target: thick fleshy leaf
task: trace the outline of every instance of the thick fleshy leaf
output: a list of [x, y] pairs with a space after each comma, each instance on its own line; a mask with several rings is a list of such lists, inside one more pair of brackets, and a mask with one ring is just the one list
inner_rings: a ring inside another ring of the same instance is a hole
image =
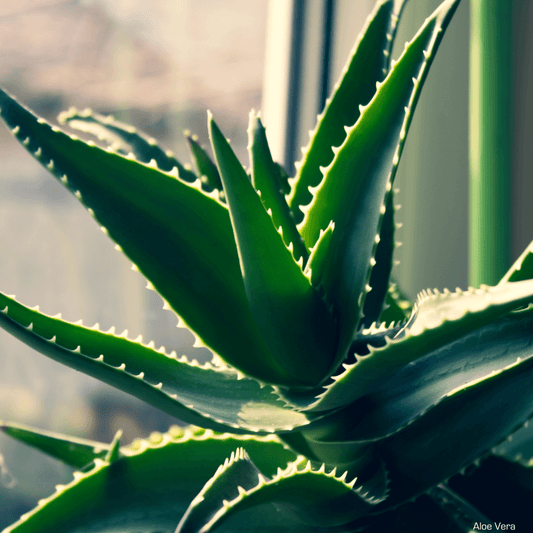
[[331, 369], [335, 343], [335, 324], [324, 303], [296, 262], [273, 223], [272, 219], [264, 208], [245, 171], [210, 115], [209, 126], [211, 142], [223, 184], [239, 255], [244, 284], [252, 313], [274, 358], [290, 378], [295, 386], [317, 385]]
[[236, 452], [217, 471], [194, 500], [175, 533], [206, 533], [213, 530], [237, 512], [266, 503], [275, 503], [280, 509], [293, 515], [303, 522], [315, 526], [339, 526], [365, 515], [376, 505], [385, 499], [386, 488], [379, 484], [372, 486], [372, 479], [364, 484], [345, 471], [340, 477], [335, 469], [327, 469], [325, 465], [317, 469], [304, 459], [292, 463], [284, 472], [279, 468], [276, 475], [270, 479], [265, 478], [259, 469], [241, 452]]
[[452, 293], [426, 292], [421, 293], [410, 319], [399, 331], [397, 327], [385, 329], [378, 335], [378, 343], [373, 342], [364, 353], [354, 353], [354, 362], [348, 361], [342, 365], [342, 371], [332, 377], [319, 394], [313, 399], [311, 394], [293, 394], [289, 391], [282, 393], [284, 398], [300, 409], [329, 410], [347, 405], [375, 389], [405, 366], [428, 354], [453, 342], [481, 327], [489, 325], [503, 315], [533, 301], [533, 279], [501, 285]]
[[323, 284], [329, 299], [334, 302], [339, 318], [339, 338], [336, 362], [342, 361], [360, 321], [366, 293], [370, 290], [369, 281], [379, 239], [380, 222], [386, 212], [386, 194], [390, 192], [411, 120], [424, 82], [445, 30], [458, 4], [458, 0], [447, 0], [428, 19], [394, 66], [368, 105], [364, 107], [355, 125], [347, 129], [347, 137], [340, 147], [335, 149], [335, 155], [331, 164], [323, 170], [324, 178], [314, 191], [314, 198], [305, 209], [305, 217], [299, 228], [307, 247], [313, 247], [321, 232], [334, 220], [337, 230], [333, 235], [329, 260], [323, 278]]
[[218, 171], [216, 166], [202, 146], [199, 143], [196, 137], [191, 135], [190, 132], [185, 132], [185, 136], [188, 144], [189, 150], [196, 168], [198, 175], [205, 178], [206, 182], [212, 189], [216, 189], [222, 192], [222, 185]]
[[59, 318], [46, 316], [35, 309], [30, 309], [0, 293], [0, 323], [2, 327], [33, 348], [54, 360], [87, 374], [135, 396], [180, 419], [209, 428], [234, 433], [288, 431], [298, 426], [309, 424], [313, 418], [293, 411], [279, 400], [272, 387], [254, 379], [246, 377], [232, 369], [207, 363], [202, 366], [195, 361], [190, 362], [184, 357], [178, 358], [175, 352], [167, 353], [164, 348], [155, 351], [153, 343], [142, 344], [142, 339], [131, 340], [126, 337], [127, 331], [117, 337], [112, 330], [105, 332], [99, 331], [98, 326], [91, 328], [63, 321]]
[[379, 441], [376, 445], [386, 464], [394, 483], [385, 507], [393, 506], [427, 490], [431, 487], [468, 466], [487, 453], [508, 435], [524, 424], [533, 415], [533, 399], [530, 393], [533, 376], [533, 356], [523, 361], [517, 360], [501, 370], [485, 377], [463, 385], [450, 392], [434, 407], [390, 437]]
[[299, 223], [304, 216], [299, 206], [306, 206], [312, 199], [312, 193], [308, 187], [316, 187], [322, 180], [321, 168], [330, 164], [334, 156], [333, 149], [341, 145], [346, 137], [345, 126], [353, 126], [360, 116], [360, 105], [365, 105], [370, 101], [376, 90], [376, 83], [382, 81], [388, 72], [390, 61], [390, 54], [396, 31], [398, 21], [406, 0], [384, 0], [377, 4], [367, 21], [357, 41], [331, 97], [326, 102], [326, 106], [322, 114], [318, 116], [317, 126], [311, 133], [310, 143], [303, 151], [303, 160], [296, 164], [298, 171], [292, 183], [292, 190], [289, 196], [289, 203], [295, 214], [296, 219]]
[[139, 162], [150, 163], [153, 159], [159, 169], [170, 172], [175, 166], [178, 170], [179, 178], [190, 183], [195, 182], [197, 177], [193, 172], [183, 166], [173, 155], [170, 151], [165, 151], [158, 145], [156, 140], [139, 133], [136, 128], [118, 121], [111, 116], [104, 116], [93, 112], [89, 109], [80, 112], [76, 108], [72, 108], [58, 116], [58, 122], [66, 124], [72, 128], [93, 135], [110, 146], [116, 151], [125, 155], [132, 153]]
[[395, 231], [394, 212], [394, 194], [392, 188], [387, 194], [385, 202], [385, 212], [382, 218], [379, 234], [379, 241], [376, 248], [369, 283], [370, 289], [365, 298], [361, 323], [362, 327], [368, 327], [373, 323], [379, 321], [386, 302], [389, 289], [389, 281], [393, 265], [393, 254], [395, 247], [394, 235]]
[[92, 135], [110, 146], [112, 150], [125, 155], [132, 154], [138, 161], [148, 164], [153, 160], [159, 169], [169, 172], [174, 168], [178, 169], [179, 178], [187, 182], [192, 183], [196, 181], [198, 177], [191, 170], [180, 163], [174, 156], [171, 151], [165, 151], [158, 144], [156, 140], [141, 133], [134, 127], [116, 120], [113, 116], [104, 116], [87, 109], [79, 112], [76, 108], [72, 108], [58, 116], [58, 122], [66, 124], [72, 128]]
[[351, 406], [350, 411], [363, 413], [361, 419], [351, 424], [346, 424], [344, 429], [359, 440], [374, 440], [393, 434], [423, 415], [454, 391], [470, 383], [481, 381], [514, 363], [519, 359], [525, 360], [533, 356], [533, 309], [526, 312], [519, 312], [503, 318], [496, 322], [478, 329], [456, 341], [451, 343], [404, 367], [377, 389]]
[[234, 366], [261, 379], [284, 382], [284, 375], [269, 354], [251, 315], [244, 288], [227, 208], [201, 191], [198, 184], [187, 184], [173, 175], [73, 138], [33, 115], [4, 92], [0, 92], [0, 114], [25, 147], [82, 201], [105, 231], [148, 279], [157, 291], [202, 340], [209, 347]]
[[533, 241], [524, 251], [501, 280], [500, 285], [509, 281], [519, 281], [533, 278]]
[[304, 243], [298, 231], [291, 211], [286, 201], [283, 191], [278, 169], [273, 161], [268, 144], [265, 130], [258, 115], [253, 110], [250, 114], [250, 119], [248, 132], [249, 140], [248, 150], [250, 159], [252, 183], [259, 195], [265, 210], [271, 210], [271, 218], [276, 228], [281, 228], [283, 240], [286, 246], [291, 249], [295, 260], [299, 261], [302, 257], [305, 264], [309, 255]]
[[91, 463], [97, 458], [104, 459], [112, 447], [108, 444], [62, 435], [52, 432], [41, 430], [16, 423], [0, 421], [0, 431], [37, 449], [74, 468], [81, 468]]
[[[522, 464], [495, 457], [488, 457], [478, 468], [467, 471], [464, 475], [453, 477], [449, 482], [451, 487], [487, 515], [495, 525], [492, 530], [504, 530], [528, 531], [531, 527], [531, 513], [529, 507], [526, 503], [533, 498], [533, 470], [531, 465]], [[509, 525], [505, 530], [501, 524]]]
[[[273, 436], [264, 437], [232, 436], [225, 434], [214, 434], [210, 431], [175, 428], [165, 434], [154, 434], [147, 440], [134, 441], [130, 446], [121, 448], [123, 457], [111, 464], [104, 460], [96, 459], [93, 467], [88, 471], [75, 473], [73, 481], [65, 486], [58, 486], [55, 494], [39, 502], [38, 507], [25, 515], [3, 533], [76, 533], [89, 530], [94, 533], [136, 533], [143, 531], [173, 533], [190, 502], [216, 469], [235, 448], [242, 446], [266, 475], [274, 475], [279, 465], [283, 468], [296, 457]], [[258, 524], [253, 517], [247, 517], [247, 524], [238, 524], [228, 531], [251, 531], [247, 528]], [[259, 517], [269, 526], [268, 515]]]

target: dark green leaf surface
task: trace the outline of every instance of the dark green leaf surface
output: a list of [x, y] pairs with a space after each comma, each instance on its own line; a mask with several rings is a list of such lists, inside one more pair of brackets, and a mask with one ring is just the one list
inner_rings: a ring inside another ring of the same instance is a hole
[[529, 303], [533, 300], [533, 280], [518, 282], [466, 291], [436, 293], [424, 291], [419, 297], [410, 319], [399, 331], [397, 327], [375, 331], [382, 339], [379, 344], [369, 345], [363, 354], [356, 353], [354, 362], [348, 361], [342, 365], [342, 370], [325, 385], [323, 391], [314, 397], [310, 394], [293, 394], [289, 391], [283, 393], [283, 397], [301, 409], [328, 410], [347, 405], [375, 389], [405, 366], [430, 353], [455, 341], [479, 328], [490, 324], [511, 311]]
[[323, 179], [320, 167], [325, 167], [330, 164], [334, 156], [333, 148], [341, 145], [346, 137], [345, 126], [353, 126], [360, 116], [360, 106], [368, 104], [376, 90], [376, 82], [381, 82], [388, 72], [390, 61], [390, 54], [396, 31], [398, 19], [404, 7], [405, 0], [386, 0], [380, 2], [373, 11], [359, 37], [338, 82], [335, 86], [331, 98], [327, 100], [324, 112], [320, 115], [315, 129], [312, 133], [309, 145], [303, 150], [304, 154], [303, 160], [297, 164], [298, 173], [293, 182], [293, 187], [289, 197], [289, 203], [295, 214], [296, 219], [299, 223], [303, 217], [300, 207], [308, 204], [313, 199], [309, 186], [316, 187]]
[[385, 304], [389, 289], [389, 281], [393, 265], [393, 254], [395, 247], [394, 235], [395, 231], [394, 212], [394, 194], [392, 188], [387, 194], [385, 202], [385, 212], [382, 218], [379, 234], [379, 241], [377, 245], [369, 282], [370, 290], [365, 297], [361, 325], [368, 328], [372, 323], [379, 321]]
[[330, 249], [330, 259], [323, 277], [324, 288], [339, 314], [339, 340], [336, 361], [340, 362], [344, 357], [360, 320], [366, 294], [370, 289], [368, 284], [379, 238], [380, 222], [386, 210], [385, 199], [392, 186], [408, 129], [426, 76], [446, 28], [458, 4], [458, 0], [447, 0], [434, 12], [408, 46], [353, 127], [349, 128], [346, 139], [336, 152], [332, 162], [324, 171], [324, 179], [317, 187], [312, 201], [305, 209], [305, 218], [299, 227], [307, 247], [315, 245], [321, 231], [334, 221], [337, 229], [334, 233]]
[[292, 463], [285, 471], [279, 470], [272, 479], [266, 479], [256, 467], [245, 457], [233, 455], [217, 472], [193, 502], [176, 533], [206, 533], [213, 530], [237, 512], [266, 503], [272, 502], [285, 511], [293, 513], [303, 522], [315, 526], [336, 526], [344, 524], [366, 514], [384, 498], [383, 487], [370, 487], [357, 483], [355, 477], [347, 483], [347, 474], [337, 475], [336, 469], [326, 469], [324, 465], [319, 469], [313, 469], [310, 462]]
[[308, 424], [313, 418], [293, 411], [278, 400], [272, 387], [242, 375], [230, 368], [209, 364], [200, 365], [195, 361], [190, 362], [184, 357], [178, 358], [175, 352], [168, 353], [163, 349], [155, 350], [152, 343], [142, 345], [142, 339], [130, 340], [124, 334], [116, 336], [112, 331], [104, 332], [63, 321], [57, 317], [49, 317], [34, 309], [30, 309], [0, 293], [0, 323], [2, 327], [30, 346], [48, 357], [129, 393], [180, 419], [210, 428], [234, 433], [288, 431], [297, 426]]
[[[104, 460], [96, 459], [94, 467], [87, 472], [74, 474], [74, 480], [67, 485], [58, 487], [55, 494], [39, 503], [38, 507], [26, 515], [18, 522], [3, 532], [7, 533], [129, 533], [150, 532], [173, 533], [190, 502], [217, 468], [235, 448], [242, 446], [266, 475], [273, 475], [279, 465], [283, 468], [296, 457], [272, 436], [262, 438], [245, 436], [239, 437], [202, 430], [193, 432], [188, 429], [175, 428], [166, 434], [153, 434], [148, 440], [136, 441], [129, 446], [121, 449], [123, 457], [111, 464]], [[258, 524], [253, 518], [247, 517], [247, 522], [239, 523], [228, 532], [246, 532], [246, 528]], [[268, 528], [269, 522], [268, 516], [261, 516]]]
[[327, 374], [331, 367], [335, 343], [335, 329], [333, 320], [324, 304], [294, 259], [290, 250], [286, 247], [271, 218], [264, 208], [245, 171], [223, 135], [210, 116], [209, 127], [211, 140], [230, 212], [235, 238], [237, 245], [244, 284], [252, 313], [274, 357], [295, 386], [315, 385]]
[[0, 430], [6, 434], [31, 446], [38, 449], [43, 452], [68, 465], [77, 468], [81, 468], [89, 464], [97, 458], [105, 458], [110, 449], [110, 445], [84, 439], [80, 439], [34, 428], [19, 424], [0, 421]]
[[228, 212], [225, 206], [202, 192], [195, 184], [189, 185], [170, 174], [75, 139], [37, 118], [5, 93], [0, 91], [0, 114], [16, 136], [30, 152], [71, 190], [151, 283], [159, 293], [206, 345], [232, 365], [260, 379], [283, 382], [283, 375], [269, 354], [251, 315], [242, 280]]
[[[480, 467], [470, 469], [463, 476], [459, 475], [453, 477], [449, 482], [450, 486], [484, 513], [502, 530], [501, 524], [513, 524], [517, 532], [528, 532], [531, 528], [531, 513], [528, 503], [533, 497], [533, 473], [531, 465], [520, 464], [495, 457], [489, 457], [481, 463]], [[493, 531], [498, 530], [494, 526]], [[509, 526], [508, 531], [513, 529]]]
[[498, 372], [449, 392], [439, 404], [387, 439], [379, 441], [376, 445], [386, 464], [391, 478], [391, 492], [385, 506], [392, 506], [426, 490], [471, 464], [523, 424], [533, 415], [533, 399], [530, 393], [533, 376], [533, 357], [522, 361], [518, 360]]
[[252, 183], [257, 192], [266, 211], [270, 210], [273, 223], [276, 228], [281, 228], [283, 240], [286, 246], [292, 250], [294, 259], [298, 262], [302, 258], [302, 263], [306, 262], [309, 254], [298, 231], [291, 211], [287, 204], [283, 190], [278, 168], [273, 161], [268, 144], [265, 130], [258, 115], [251, 111], [248, 133], [249, 141], [248, 149], [250, 158]]

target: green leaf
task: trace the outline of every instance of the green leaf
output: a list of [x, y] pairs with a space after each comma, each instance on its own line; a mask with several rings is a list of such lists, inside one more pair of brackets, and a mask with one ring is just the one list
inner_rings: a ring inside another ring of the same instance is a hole
[[107, 444], [94, 441], [61, 435], [56, 433], [33, 428], [20, 424], [9, 422], [0, 421], [0, 430], [6, 434], [25, 443], [41, 451], [70, 466], [77, 468], [81, 468], [91, 463], [97, 458], [105, 458], [111, 447]]
[[333, 220], [337, 229], [333, 236], [329, 261], [323, 277], [324, 289], [334, 303], [340, 318], [337, 363], [343, 359], [359, 323], [369, 282], [385, 206], [386, 193], [390, 192], [413, 113], [428, 71], [446, 28], [458, 4], [458, 0], [447, 0], [428, 19], [380, 86], [370, 103], [365, 107], [355, 125], [349, 128], [346, 139], [336, 152], [332, 162], [324, 171], [324, 178], [314, 191], [314, 199], [305, 209], [305, 217], [299, 228], [307, 247], [314, 246], [321, 231]]
[[[355, 353], [354, 358], [343, 363], [341, 370], [326, 383], [321, 392], [315, 390], [315, 397], [312, 393], [294, 394], [289, 391], [283, 392], [281, 396], [297, 408], [315, 410], [329, 410], [347, 405], [375, 389], [407, 365], [426, 355], [455, 341], [479, 328], [496, 321], [499, 317], [533, 301], [533, 279], [501, 285], [451, 293], [447, 291], [443, 293], [425, 291], [421, 294], [409, 320], [400, 330], [396, 327], [374, 331], [370, 330], [369, 342], [373, 342], [376, 332], [381, 340], [378, 344], [370, 344], [363, 354]], [[366, 338], [355, 338], [358, 345]]]
[[198, 142], [196, 136], [192, 136], [187, 130], [185, 133], [185, 137], [187, 141], [189, 150], [198, 174], [202, 178], [203, 176], [211, 189], [216, 189], [222, 192], [222, 183], [216, 166], [202, 146]]
[[505, 275], [499, 283], [502, 284], [511, 281], [519, 281], [533, 278], [533, 242], [531, 242]]
[[370, 290], [365, 297], [362, 318], [362, 327], [368, 327], [373, 323], [379, 321], [386, 301], [389, 289], [389, 281], [393, 265], [393, 254], [395, 246], [394, 235], [395, 230], [394, 213], [394, 197], [393, 188], [386, 194], [385, 207], [385, 212], [382, 219], [379, 235], [379, 241], [377, 245], [370, 277], [369, 282]]
[[271, 218], [264, 208], [245, 171], [210, 115], [209, 126], [211, 142], [223, 184], [237, 245], [245, 288], [252, 313], [275, 359], [295, 385], [316, 385], [331, 369], [335, 341], [335, 329], [333, 320], [324, 303], [303, 273], [300, 265], [296, 263], [290, 250], [286, 247]]
[[322, 277], [329, 255], [328, 255], [333, 233], [335, 228], [334, 224], [332, 221], [326, 229], [321, 232], [316, 244], [311, 250], [311, 254], [305, 269], [305, 273], [313, 286], [322, 289], [321, 282]]
[[92, 328], [63, 321], [59, 318], [46, 316], [35, 309], [30, 309], [0, 293], [0, 323], [2, 327], [34, 349], [52, 359], [98, 379], [137, 397], [177, 418], [210, 428], [234, 433], [288, 431], [297, 426], [309, 424], [313, 418], [293, 411], [279, 400], [273, 388], [221, 365], [213, 366], [210, 362], [200, 366], [196, 361], [189, 362], [186, 357], [177, 358], [176, 352], [167, 353], [163, 347], [155, 351], [153, 343], [142, 344], [142, 337], [132, 341], [126, 337], [127, 331], [120, 335], [114, 335], [114, 329], [107, 332], [99, 331], [97, 324]]
[[177, 166], [179, 178], [187, 182], [193, 183], [197, 180], [197, 176], [178, 161], [170, 151], [165, 151], [158, 145], [156, 140], [137, 132], [136, 128], [118, 121], [111, 116], [104, 116], [93, 112], [89, 109], [79, 112], [76, 108], [72, 108], [60, 114], [57, 122], [66, 124], [72, 128], [91, 134], [125, 155], [132, 153], [138, 161], [149, 164], [153, 159], [158, 168], [168, 172]]
[[360, 116], [359, 106], [368, 104], [376, 90], [376, 82], [381, 82], [389, 70], [390, 54], [399, 18], [406, 0], [385, 0], [376, 5], [358, 39], [339, 80], [335, 86], [331, 98], [326, 101], [326, 106], [322, 114], [318, 116], [318, 122], [311, 136], [310, 143], [303, 151], [304, 155], [302, 161], [296, 165], [298, 171], [293, 183], [293, 187], [289, 197], [289, 204], [295, 213], [296, 219], [299, 223], [303, 217], [300, 207], [308, 204], [313, 199], [309, 187], [316, 187], [322, 180], [321, 168], [330, 164], [334, 156], [333, 149], [341, 145], [346, 137], [345, 126], [353, 126]]
[[[479, 467], [468, 471], [464, 475], [453, 477], [449, 482], [450, 486], [458, 493], [472, 503], [497, 524], [513, 524], [516, 531], [528, 531], [531, 526], [531, 513], [529, 507], [523, 503], [529, 501], [533, 496], [533, 473], [531, 465], [522, 464], [495, 457], [488, 457]], [[504, 529], [500, 525], [500, 530]]]
[[[23, 516], [20, 520], [3, 533], [78, 533], [82, 531], [90, 531], [96, 533], [138, 533], [142, 531], [173, 533], [188, 505], [217, 467], [236, 447], [243, 446], [257, 465], [269, 475], [273, 475], [279, 466], [283, 467], [296, 457], [273, 436], [260, 438], [247, 436], [238, 437], [225, 434], [214, 434], [210, 431], [175, 428], [165, 434], [154, 434], [147, 440], [139, 440], [121, 449], [123, 457], [113, 463], [98, 459], [89, 471], [75, 473], [73, 481], [65, 486], [59, 486], [53, 495], [39, 502], [37, 508]], [[238, 524], [232, 531], [248, 531], [245, 524]], [[268, 516], [261, 516], [268, 528]], [[252, 518], [249, 522], [257, 526], [257, 521]]]
[[264, 381], [284, 382], [284, 375], [269, 354], [251, 315], [242, 280], [237, 252], [227, 208], [217, 200], [202, 192], [197, 184], [188, 184], [177, 179], [177, 174], [167, 173], [73, 138], [33, 115], [5, 93], [0, 91], [0, 114], [22, 144], [68, 188], [88, 209], [104, 230], [120, 247], [168, 304], [201, 339], [206, 345], [235, 367]]
[[305, 264], [309, 255], [304, 243], [296, 227], [293, 215], [285, 199], [278, 169], [272, 159], [266, 136], [265, 130], [258, 115], [253, 110], [250, 114], [250, 119], [248, 132], [249, 140], [248, 150], [250, 159], [252, 183], [259, 195], [265, 210], [271, 210], [271, 218], [276, 228], [281, 228], [283, 240], [286, 246], [290, 248], [296, 261], [302, 258]]
[[523, 313], [505, 317], [494, 323], [478, 329], [456, 341], [429, 354], [412, 365], [403, 368], [381, 386], [351, 406], [350, 411], [355, 412], [359, 411], [364, 412], [363, 418], [351, 426], [350, 433], [362, 441], [378, 439], [397, 432], [427, 412], [454, 391], [468, 384], [483, 380], [514, 363], [519, 359], [524, 360], [533, 355], [533, 334], [531, 330], [533, 323], [533, 312], [529, 311], [525, 317]]
[[396, 280], [391, 276], [389, 287], [386, 298], [386, 307], [381, 315], [380, 320], [385, 323], [388, 324], [396, 322], [401, 322], [409, 318], [413, 308], [413, 304], [402, 290]]
[[428, 495], [423, 495], [414, 501], [405, 504], [393, 510], [368, 517], [348, 525], [353, 528], [346, 531], [364, 531], [364, 533], [406, 532], [413, 533], [471, 533], [471, 529], [466, 530], [462, 527], [458, 526], [457, 522], [449, 517]]
[[492, 374], [465, 384], [450, 392], [434, 407], [391, 436], [376, 443], [377, 449], [384, 460], [395, 485], [395, 489], [391, 491], [386, 507], [393, 506], [425, 491], [429, 488], [470, 465], [485, 454], [530, 418], [533, 412], [533, 399], [530, 392], [533, 375], [533, 361], [530, 338], [528, 359], [521, 361], [519, 357], [512, 363]]
[[336, 469], [328, 469], [323, 464], [318, 470], [312, 467], [311, 462], [299, 461], [290, 464], [284, 472], [280, 468], [272, 479], [265, 478], [261, 472], [241, 451], [232, 455], [208, 482], [192, 503], [175, 533], [206, 533], [213, 530], [237, 512], [266, 503], [273, 503], [286, 512], [292, 513], [302, 522], [315, 526], [336, 526], [348, 523], [359, 516], [363, 516], [384, 499], [383, 486], [370, 487], [371, 483], [363, 484], [346, 471], [341, 476], [337, 475]]

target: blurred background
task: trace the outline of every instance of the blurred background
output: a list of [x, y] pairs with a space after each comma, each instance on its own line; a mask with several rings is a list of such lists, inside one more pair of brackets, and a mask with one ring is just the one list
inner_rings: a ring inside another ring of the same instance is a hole
[[[59, 112], [73, 106], [112, 115], [153, 136], [185, 162], [189, 161], [182, 130], [189, 129], [207, 146], [206, 109], [210, 109], [242, 161], [246, 164], [246, 130], [250, 108], [262, 109], [274, 155], [289, 168], [300, 157], [299, 146], [305, 145], [318, 113], [375, 1], [365, 0], [0, 0], [0, 84], [40, 115], [53, 122]], [[0, 129], [0, 290], [48, 314], [62, 313], [64, 319], [128, 331], [131, 339], [139, 335], [183, 354], [191, 353], [192, 336], [176, 326], [175, 316], [163, 310], [159, 296], [145, 289], [146, 284], [72, 196], [31, 158], [4, 127]], [[405, 244], [397, 250], [400, 263], [394, 272], [410, 296], [427, 287], [467, 286], [468, 126], [468, 2], [463, 0], [439, 50], [418, 106], [397, 177], [399, 211], [398, 220], [405, 223], [397, 238]], [[47, 359], [0, 331], [0, 418], [108, 442], [119, 428], [124, 429], [124, 443], [155, 430], [163, 431], [177, 421], [109, 387]], [[533, 1], [513, 0], [515, 7], [513, 27], [513, 135], [513, 261], [533, 238], [532, 179], [533, 105], [530, 97], [533, 84]], [[35, 505], [36, 500], [51, 493], [55, 484], [69, 482], [71, 472], [56, 462], [0, 434], [0, 530]], [[399, 30], [394, 57], [440, 1], [436, 0], [410, 0]]]

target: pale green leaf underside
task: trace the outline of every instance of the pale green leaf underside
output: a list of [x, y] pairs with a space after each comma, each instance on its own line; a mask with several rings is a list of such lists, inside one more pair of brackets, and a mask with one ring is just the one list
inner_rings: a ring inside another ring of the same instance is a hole
[[243, 284], [227, 207], [200, 191], [199, 184], [186, 184], [175, 176], [75, 139], [37, 118], [5, 93], [0, 91], [0, 113], [14, 134], [30, 152], [76, 195], [126, 255], [132, 260], [160, 294], [204, 343], [232, 365], [261, 379], [283, 383], [284, 377], [271, 358], [251, 315]]
[[359, 106], [368, 104], [375, 92], [377, 83], [383, 80], [388, 71], [390, 62], [390, 54], [396, 31], [398, 19], [405, 4], [405, 0], [386, 0], [379, 3], [369, 17], [342, 72], [341, 77], [335, 86], [331, 98], [327, 100], [325, 110], [319, 117], [308, 146], [304, 150], [304, 156], [301, 162], [297, 164], [298, 172], [293, 182], [293, 187], [288, 199], [298, 222], [302, 220], [303, 216], [299, 208], [310, 203], [312, 195], [308, 188], [317, 186], [323, 180], [320, 168], [330, 164], [334, 155], [332, 148], [340, 146], [346, 138], [345, 126], [352, 126], [360, 116]]
[[329, 299], [333, 302], [340, 317], [338, 350], [335, 362], [340, 362], [344, 357], [360, 320], [376, 250], [381, 221], [386, 210], [386, 194], [390, 192], [408, 129], [425, 79], [446, 27], [458, 4], [458, 0], [444, 2], [426, 22], [408, 46], [353, 127], [349, 128], [346, 139], [338, 149], [332, 162], [324, 171], [324, 178], [316, 190], [313, 200], [305, 209], [305, 217], [299, 228], [307, 246], [314, 246], [321, 231], [333, 220], [336, 227], [330, 248], [330, 256], [323, 278], [323, 284]]
[[[167, 434], [155, 434], [149, 440], [135, 441], [131, 446], [120, 448], [123, 456], [112, 464], [97, 458], [94, 467], [87, 472], [74, 474], [74, 480], [66, 486], [59, 487], [55, 494], [39, 502], [39, 506], [3, 533], [119, 533], [138, 533], [142, 531], [174, 533], [176, 527], [190, 502], [217, 468], [236, 447], [243, 446], [263, 472], [273, 475], [279, 465], [283, 468], [296, 457], [273, 436], [265, 437], [233, 436], [201, 431], [197, 432], [185, 431], [176, 428]], [[231, 531], [244, 531], [255, 522], [248, 517], [246, 524], [238, 523]], [[268, 522], [268, 517], [262, 516], [261, 520]]]
[[314, 400], [311, 395], [291, 395], [290, 391], [282, 393], [284, 397], [300, 408], [315, 410], [326, 410], [344, 406], [372, 391], [388, 378], [410, 363], [468, 334], [476, 329], [491, 323], [503, 315], [533, 301], [533, 281], [528, 280], [490, 287], [484, 287], [475, 290], [438, 293], [422, 292], [409, 320], [402, 329], [392, 328], [389, 336], [385, 335], [380, 346], [369, 346], [367, 355], [355, 355], [355, 363], [347, 362], [342, 365], [343, 371], [332, 378], [321, 393]]
[[63, 321], [57, 318], [47, 316], [34, 309], [30, 309], [0, 293], [0, 323], [2, 327], [33, 348], [54, 360], [90, 375], [137, 397], [180, 419], [209, 428], [236, 433], [257, 432], [289, 431], [295, 427], [309, 424], [312, 417], [292, 411], [279, 400], [272, 387], [241, 375], [232, 369], [188, 361], [185, 357], [179, 358], [176, 354], [154, 349], [153, 343], [145, 345], [139, 340], [130, 340], [124, 336]]
[[320, 382], [331, 368], [335, 339], [334, 323], [325, 305], [312, 286], [286, 246], [248, 178], [244, 169], [219, 129], [210, 116], [209, 127], [212, 146], [223, 184], [238, 250], [245, 289], [253, 316], [273, 356], [295, 386], [314, 385]]

